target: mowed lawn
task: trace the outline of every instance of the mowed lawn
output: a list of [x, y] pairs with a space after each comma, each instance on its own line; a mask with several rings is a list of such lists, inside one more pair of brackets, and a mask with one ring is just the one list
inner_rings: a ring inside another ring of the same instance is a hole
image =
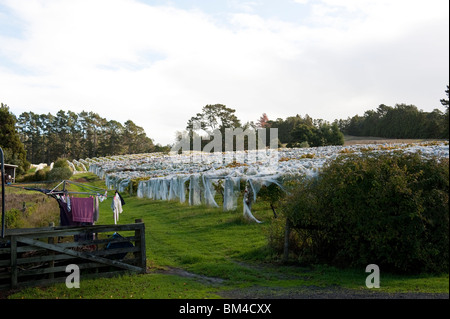
[[[164, 299], [221, 298], [226, 291], [256, 287], [267, 289], [285, 289], [290, 291], [303, 287], [339, 287], [359, 290], [366, 289], [365, 280], [368, 274], [362, 269], [351, 269], [343, 270], [332, 267], [315, 265], [301, 267], [294, 261], [285, 265], [281, 263], [279, 258], [268, 246], [268, 235], [272, 224], [276, 222], [268, 205], [263, 202], [256, 202], [252, 213], [263, 223], [259, 224], [243, 219], [241, 202], [235, 211], [225, 212], [221, 208], [211, 208], [203, 206], [190, 206], [186, 203], [150, 200], [123, 195], [126, 203], [119, 220], [120, 224], [134, 223], [136, 219], [142, 219], [146, 228], [146, 244], [148, 273], [143, 275], [129, 275], [111, 278], [85, 279], [81, 277], [80, 288], [68, 289], [63, 283], [47, 287], [28, 288], [11, 295], [10, 298], [44, 298], [48, 299], [63, 298]], [[398, 276], [381, 272], [381, 287], [377, 290], [385, 292], [412, 292], [449, 293], [449, 275]], [[100, 221], [96, 224], [114, 224], [110, 197], [100, 205]], [[99, 186], [103, 183], [86, 173], [89, 180]], [[184, 270], [182, 276], [178, 270]]]

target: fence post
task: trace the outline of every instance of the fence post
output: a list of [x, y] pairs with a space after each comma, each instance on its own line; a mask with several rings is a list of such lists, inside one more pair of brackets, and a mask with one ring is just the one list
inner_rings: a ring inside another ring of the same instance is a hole
[[284, 244], [283, 261], [284, 263], [288, 262], [289, 256], [289, 243], [291, 228], [291, 224], [289, 218], [286, 218], [285, 232], [284, 237]]
[[135, 237], [140, 239], [135, 241], [137, 242], [135, 243], [139, 242], [139, 252], [136, 252], [136, 258], [139, 258], [141, 262], [142, 272], [142, 273], [146, 273], [146, 256], [145, 235], [145, 224], [144, 224], [142, 219], [136, 219], [135, 222], [141, 224], [135, 231]]
[[11, 259], [10, 257], [11, 265], [11, 288], [13, 289], [17, 288], [18, 283], [18, 279], [17, 258], [17, 241], [16, 236], [12, 235], [11, 236], [11, 241], [10, 239], [11, 245], [10, 244]]
[[5, 235], [5, 186], [5, 178], [4, 159], [4, 153], [2, 148], [0, 146], [0, 176], [2, 188], [2, 201], [1, 205], [2, 209], [2, 226], [1, 235], [3, 239]]
[[[54, 268], [55, 262], [56, 261], [53, 260], [49, 261], [49, 268]], [[48, 237], [48, 243], [50, 244], [54, 244], [54, 237]], [[53, 271], [49, 273], [49, 278], [50, 280], [54, 279], [54, 273]], [[52, 222], [48, 224], [50, 227], [54, 227], [56, 223]], [[55, 255], [55, 252], [50, 250], [49, 255]]]

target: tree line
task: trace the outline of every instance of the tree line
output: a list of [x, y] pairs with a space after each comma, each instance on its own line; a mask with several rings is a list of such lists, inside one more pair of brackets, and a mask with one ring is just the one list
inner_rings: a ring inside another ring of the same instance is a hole
[[[17, 117], [9, 111], [9, 107], [1, 102], [0, 113], [0, 146], [4, 149], [9, 163], [19, 165], [19, 174], [27, 169], [27, 163], [51, 163], [60, 158], [76, 159], [128, 154], [169, 151], [171, 146], [155, 145], [152, 139], [147, 136], [143, 128], [138, 126], [130, 120], [123, 123], [113, 120], [107, 120], [96, 113], [83, 111], [79, 113], [61, 110], [54, 114], [37, 114], [33, 112], [24, 112]], [[449, 88], [447, 84], [447, 99], [440, 99], [441, 103], [446, 109], [445, 113], [437, 109], [430, 112], [425, 112], [412, 105], [398, 104], [394, 107], [382, 104], [375, 110], [366, 111], [363, 116], [356, 115], [345, 120], [336, 120], [331, 123], [321, 119], [314, 119], [307, 115], [298, 115], [270, 120], [265, 112], [256, 122], [251, 121], [243, 124], [235, 114], [235, 110], [222, 104], [206, 105], [201, 111], [189, 119], [185, 131], [176, 133], [178, 142], [185, 133], [192, 137], [195, 133], [195, 126], [211, 134], [214, 130], [219, 130], [223, 137], [226, 128], [239, 128], [256, 131], [262, 128], [278, 128], [278, 144], [289, 147], [311, 147], [344, 144], [344, 134], [359, 136], [372, 136], [390, 138], [449, 138]], [[202, 148], [210, 141], [202, 139]], [[265, 135], [269, 139], [269, 132]], [[266, 139], [266, 145], [270, 144]]]
[[[336, 121], [331, 123], [322, 119], [313, 119], [307, 114], [303, 117], [297, 114], [298, 115], [288, 117], [284, 120], [279, 118], [274, 121], [270, 120], [267, 120], [264, 127], [277, 128], [278, 130], [278, 136], [280, 144], [286, 145], [286, 147], [315, 147], [333, 145], [344, 145], [344, 136], [338, 126]], [[265, 114], [261, 117], [264, 118]]]
[[[344, 136], [336, 123], [330, 123], [321, 119], [313, 119], [307, 115], [303, 117], [299, 115], [288, 117], [284, 119], [279, 118], [274, 121], [269, 119], [266, 113], [263, 113], [261, 117], [256, 122], [250, 121], [242, 124], [235, 114], [235, 110], [219, 103], [203, 107], [201, 112], [192, 117], [187, 123], [185, 132], [177, 132], [177, 139], [179, 141], [186, 136], [190, 137], [192, 146], [194, 136], [200, 129], [211, 135], [214, 130], [218, 130], [221, 134], [223, 152], [225, 149], [225, 129], [230, 128], [235, 129], [240, 128], [246, 132], [253, 133], [258, 137], [258, 130], [263, 129], [276, 128], [278, 131], [278, 146], [295, 147], [310, 147], [332, 145], [344, 145]], [[265, 145], [269, 147], [271, 135], [268, 130], [265, 135], [266, 138]], [[202, 149], [210, 140], [202, 140]], [[244, 141], [244, 148], [247, 149], [247, 134]]]
[[339, 127], [345, 134], [357, 136], [372, 136], [390, 138], [426, 138], [449, 139], [449, 86], [447, 86], [446, 94], [448, 99], [441, 99], [440, 102], [446, 108], [445, 113], [436, 108], [431, 112], [424, 112], [413, 105], [397, 104], [393, 107], [382, 104], [375, 110], [369, 110], [365, 112], [363, 116], [356, 115], [346, 120], [338, 120]]
[[128, 120], [123, 124], [114, 120], [107, 120], [95, 112], [76, 112], [59, 110], [56, 115], [48, 114], [38, 114], [31, 112], [24, 112], [17, 119], [17, 130], [27, 152], [27, 160], [33, 163], [50, 163], [58, 158], [77, 159], [127, 154], [146, 153], [156, 151], [159, 146], [155, 145], [152, 139], [147, 136], [143, 128]]
[[49, 164], [60, 158], [73, 159], [89, 158], [116, 155], [142, 153], [159, 151], [166, 148], [159, 145], [155, 145], [152, 139], [147, 136], [143, 128], [137, 125], [130, 119], [123, 124], [114, 120], [108, 120], [93, 112], [76, 112], [59, 110], [56, 114], [37, 114], [33, 112], [24, 112], [17, 117], [9, 111], [9, 107], [2, 102], [0, 112], [0, 118], [1, 126], [0, 135], [2, 141], [0, 146], [8, 150], [8, 163], [17, 164], [26, 170], [26, 163], [45, 163]]

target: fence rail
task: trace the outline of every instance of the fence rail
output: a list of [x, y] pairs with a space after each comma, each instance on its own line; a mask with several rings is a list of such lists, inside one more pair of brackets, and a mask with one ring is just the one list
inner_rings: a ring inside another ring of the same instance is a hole
[[68, 275], [65, 268], [70, 264], [76, 264], [80, 270], [80, 278], [105, 277], [127, 272], [146, 273], [145, 224], [137, 219], [135, 224], [116, 225], [72, 226], [66, 226], [20, 229], [7, 229], [4, 238], [0, 238], [0, 289], [13, 289], [31, 286], [46, 285], [65, 281]]

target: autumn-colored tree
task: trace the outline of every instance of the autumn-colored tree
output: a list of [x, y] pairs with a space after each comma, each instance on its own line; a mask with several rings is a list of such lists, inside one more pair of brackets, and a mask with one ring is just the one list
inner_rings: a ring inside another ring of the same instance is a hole
[[263, 113], [261, 117], [259, 119], [257, 123], [257, 126], [261, 128], [266, 128], [270, 127], [269, 119], [266, 113]]

